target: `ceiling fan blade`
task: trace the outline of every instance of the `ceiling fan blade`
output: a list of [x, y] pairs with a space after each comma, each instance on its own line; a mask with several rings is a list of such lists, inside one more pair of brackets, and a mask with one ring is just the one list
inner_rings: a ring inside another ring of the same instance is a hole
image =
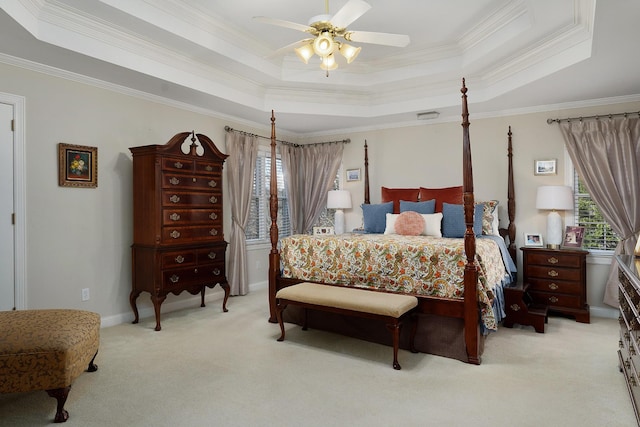
[[293, 51], [296, 48], [308, 43], [312, 41], [314, 39], [304, 39], [292, 43], [282, 47], [278, 49], [272, 53], [265, 57], [269, 59], [273, 58], [289, 51]]
[[254, 16], [253, 19], [260, 22], [292, 29], [304, 32], [309, 32], [314, 30], [313, 28], [307, 25], [300, 24], [288, 21], [261, 16]]
[[375, 44], [400, 47], [406, 47], [410, 42], [410, 38], [408, 35], [374, 32], [360, 31], [349, 31], [344, 36], [345, 40], [356, 42]]
[[345, 28], [359, 18], [371, 8], [369, 4], [362, 0], [350, 0], [329, 20], [336, 28]]

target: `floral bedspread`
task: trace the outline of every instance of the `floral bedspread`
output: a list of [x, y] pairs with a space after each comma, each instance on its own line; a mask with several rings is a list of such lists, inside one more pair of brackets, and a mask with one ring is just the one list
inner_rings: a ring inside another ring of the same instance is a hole
[[[464, 267], [466, 263], [463, 239], [374, 234], [346, 234], [337, 236], [295, 235], [281, 239], [282, 277], [334, 284], [343, 284], [357, 287], [381, 289], [394, 292], [457, 299], [464, 299]], [[487, 330], [497, 330], [497, 323], [492, 309], [493, 289], [508, 275], [497, 243], [489, 239], [476, 238], [476, 263], [478, 267], [478, 296], [483, 324]]]

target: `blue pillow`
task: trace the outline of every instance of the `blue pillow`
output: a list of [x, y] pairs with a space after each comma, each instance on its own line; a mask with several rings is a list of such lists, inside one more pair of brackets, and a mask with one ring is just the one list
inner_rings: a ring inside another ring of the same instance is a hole
[[[466, 226], [464, 218], [464, 206], [460, 204], [455, 204], [443, 203], [442, 233], [443, 237], [456, 238], [461, 238], [465, 236]], [[482, 235], [482, 221], [484, 208], [483, 204], [476, 204], [474, 214], [474, 222], [473, 229], [476, 235], [477, 236]]]
[[393, 213], [393, 201], [385, 203], [377, 204], [362, 204], [361, 206], [363, 213], [363, 217], [364, 229], [366, 233], [384, 233], [386, 226], [386, 213]]
[[430, 200], [418, 202], [407, 201], [401, 200], [400, 203], [400, 213], [407, 211], [413, 211], [422, 214], [433, 214], [435, 211], [435, 199]]

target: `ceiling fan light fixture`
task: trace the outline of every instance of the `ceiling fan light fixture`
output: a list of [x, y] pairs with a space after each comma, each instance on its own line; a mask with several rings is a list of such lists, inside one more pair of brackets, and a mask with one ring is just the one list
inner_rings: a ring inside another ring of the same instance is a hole
[[320, 68], [324, 70], [329, 71], [334, 70], [338, 68], [338, 65], [333, 54], [331, 54], [321, 58], [321, 63]]
[[323, 32], [319, 34], [313, 42], [313, 47], [315, 54], [323, 58], [328, 56], [334, 52], [336, 48], [336, 43], [332, 35], [328, 32]]
[[339, 51], [342, 55], [347, 61], [347, 63], [351, 63], [352, 61], [356, 59], [361, 50], [361, 47], [357, 47], [350, 45], [346, 43], [341, 43], [339, 49]]
[[304, 45], [300, 47], [294, 49], [296, 53], [300, 60], [306, 64], [308, 64], [309, 59], [314, 55], [313, 43], [311, 42], [309, 43]]

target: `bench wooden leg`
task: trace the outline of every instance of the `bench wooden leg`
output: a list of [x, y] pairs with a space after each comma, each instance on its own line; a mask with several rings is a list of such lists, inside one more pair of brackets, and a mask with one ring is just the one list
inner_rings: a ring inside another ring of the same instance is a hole
[[285, 308], [286, 308], [287, 304], [288, 303], [283, 303], [279, 301], [278, 300], [276, 307], [276, 316], [281, 332], [281, 336], [276, 340], [279, 341], [283, 341], [285, 337], [285, 332], [282, 313]]
[[303, 321], [302, 330], [304, 331], [308, 330], [308, 309], [305, 307], [303, 310]]
[[65, 403], [67, 399], [71, 386], [60, 388], [47, 390], [48, 395], [56, 399], [57, 401], [57, 405], [56, 414], [54, 420], [55, 423], [59, 423], [66, 422], [69, 417], [68, 412], [64, 408]]
[[393, 343], [393, 368], [397, 370], [401, 369], [400, 363], [399, 365], [398, 360], [399, 338], [400, 334], [401, 322], [396, 319], [394, 323], [386, 324], [387, 328], [391, 331], [392, 335]]
[[415, 338], [417, 331], [419, 317], [417, 313], [412, 313], [410, 318], [412, 326], [410, 336], [410, 341], [409, 345], [410, 347], [410, 351], [413, 353], [418, 353], [418, 351], [415, 347]]

